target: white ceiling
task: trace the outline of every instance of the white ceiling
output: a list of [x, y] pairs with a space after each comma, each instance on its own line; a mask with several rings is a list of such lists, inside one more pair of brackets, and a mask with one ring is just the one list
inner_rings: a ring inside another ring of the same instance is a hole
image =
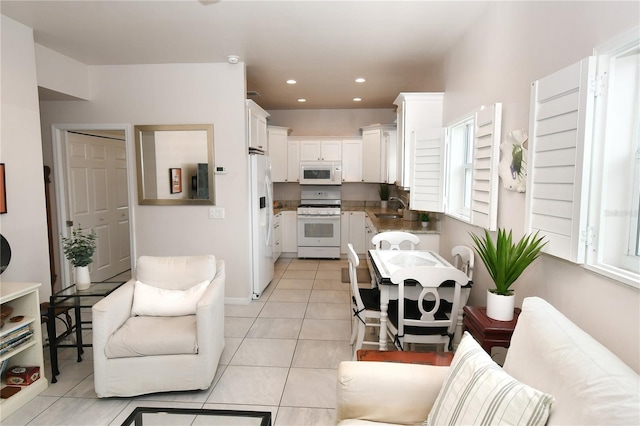
[[[445, 53], [487, 6], [488, 1], [239, 1], [182, 0], [104, 1], [85, 0], [65, 1], [2, 1], [0, 5], [1, 13], [34, 29], [35, 42], [89, 65], [226, 62], [228, 55], [238, 55], [247, 67], [247, 91], [257, 91], [259, 96], [252, 98], [266, 109], [333, 108], [391, 108], [396, 95], [403, 91], [443, 91], [437, 74], [431, 74]], [[355, 77], [366, 77], [366, 83], [355, 84]], [[296, 79], [299, 83], [293, 86], [285, 83], [286, 79]], [[301, 97], [308, 99], [304, 105], [296, 101]], [[362, 102], [353, 102], [353, 97], [362, 97]]]

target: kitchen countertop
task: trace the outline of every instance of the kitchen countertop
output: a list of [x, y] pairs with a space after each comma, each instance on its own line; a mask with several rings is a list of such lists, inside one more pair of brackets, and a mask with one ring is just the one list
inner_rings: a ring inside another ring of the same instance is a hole
[[398, 214], [397, 210], [378, 208], [380, 207], [366, 207], [365, 212], [375, 229], [375, 232], [396, 231], [402, 231], [417, 234], [440, 234], [438, 221], [431, 221], [428, 228], [423, 228], [420, 221], [408, 221], [401, 218], [395, 219], [380, 219], [375, 216], [376, 213]]

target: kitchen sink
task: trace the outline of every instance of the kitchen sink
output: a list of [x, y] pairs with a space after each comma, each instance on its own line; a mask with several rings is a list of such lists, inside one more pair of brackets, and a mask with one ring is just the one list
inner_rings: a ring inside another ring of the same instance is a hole
[[400, 219], [404, 216], [402, 214], [386, 213], [375, 213], [375, 216], [379, 219]]

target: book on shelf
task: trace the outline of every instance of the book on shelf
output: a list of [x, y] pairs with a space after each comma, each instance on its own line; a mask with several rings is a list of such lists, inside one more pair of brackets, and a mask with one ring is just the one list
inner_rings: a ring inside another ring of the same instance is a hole
[[0, 340], [0, 345], [2, 345], [6, 343], [14, 340], [18, 337], [20, 337], [32, 330], [29, 324], [26, 324], [18, 328], [3, 336]]
[[3, 343], [0, 347], [0, 356], [7, 352], [28, 341], [33, 337], [33, 332], [34, 331], [30, 330], [24, 335], [11, 342]]

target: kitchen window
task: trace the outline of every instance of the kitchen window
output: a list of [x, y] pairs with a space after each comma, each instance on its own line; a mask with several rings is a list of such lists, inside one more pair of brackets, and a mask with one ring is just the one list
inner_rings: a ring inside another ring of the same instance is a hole
[[466, 222], [470, 222], [471, 216], [472, 177], [473, 157], [473, 134], [475, 123], [475, 114], [466, 117], [454, 124], [448, 127], [449, 143], [449, 161], [447, 214]]

